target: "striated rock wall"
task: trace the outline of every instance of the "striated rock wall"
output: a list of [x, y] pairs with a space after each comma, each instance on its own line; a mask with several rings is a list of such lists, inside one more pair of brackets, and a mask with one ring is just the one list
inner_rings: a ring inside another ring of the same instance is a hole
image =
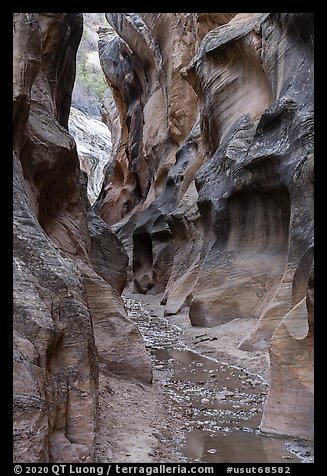
[[[119, 294], [124, 286], [127, 271], [118, 267], [127, 263], [126, 255], [117, 239], [100, 218], [90, 215], [90, 233], [88, 227], [85, 176], [81, 178], [75, 143], [67, 128], [75, 68], [75, 58], [82, 31], [82, 16], [74, 13], [15, 13], [14, 17], [13, 86], [14, 126], [13, 158], [14, 172], [14, 210], [13, 225], [14, 247], [14, 443], [14, 461], [39, 463], [54, 462], [94, 462], [94, 444], [98, 421], [98, 388], [99, 370], [115, 371], [148, 381], [152, 379], [150, 362], [139, 333], [128, 319]], [[100, 291], [105, 296], [104, 305], [99, 308]], [[111, 271], [103, 267], [103, 261], [112, 264]], [[94, 303], [96, 293], [98, 308]]]
[[198, 326], [216, 326], [236, 318], [255, 317], [258, 323], [241, 345], [242, 349], [269, 349], [271, 360], [271, 382], [261, 430], [312, 438], [313, 384], [312, 338], [313, 334], [311, 267], [313, 263], [313, 22], [311, 14], [291, 13], [130, 14], [108, 13], [106, 17], [111, 27], [100, 31], [99, 49], [101, 64], [112, 92], [111, 105], [106, 106], [106, 118], [115, 130], [114, 166], [106, 176], [100, 197], [95, 207], [100, 216], [117, 230], [130, 257], [135, 291], [165, 294], [166, 314], [176, 313], [183, 305], [188, 305], [191, 324]]
[[[263, 349], [270, 342], [272, 378], [262, 426], [263, 430], [311, 438], [313, 434], [313, 382], [312, 333], [308, 325], [308, 314], [304, 303], [299, 309], [300, 302], [305, 300], [308, 279], [313, 258], [313, 99], [312, 74], [313, 20], [310, 14], [239, 14], [224, 27], [211, 31], [204, 39], [197, 55], [185, 72], [187, 78], [205, 99], [202, 102], [203, 136], [211, 138], [207, 131], [213, 128], [220, 139], [219, 145], [207, 139], [206, 144], [209, 154], [214, 153], [199, 172], [196, 183], [199, 191], [198, 205], [206, 227], [214, 230], [211, 239], [204, 243], [205, 254], [194, 290], [189, 319], [196, 325], [215, 325], [220, 322], [247, 315], [258, 317], [258, 325], [242, 344], [244, 350], [250, 345]], [[216, 94], [215, 109], [212, 105], [215, 95], [207, 92], [207, 87]], [[236, 88], [235, 94], [231, 95], [231, 89]], [[294, 326], [299, 332], [290, 330]]]
[[92, 462], [98, 424], [98, 380], [113, 371], [148, 382], [152, 379], [150, 360], [137, 330], [127, 318], [120, 295], [128, 280], [127, 266], [137, 292], [162, 293], [167, 314], [174, 314], [183, 306], [189, 306], [190, 322], [195, 326], [216, 326], [236, 318], [253, 317], [258, 322], [241, 344], [242, 349], [269, 349], [271, 369], [269, 392], [261, 425], [262, 431], [313, 438], [313, 77], [313, 23], [311, 14], [271, 13], [178, 13], [106, 14], [110, 26], [100, 29], [99, 53], [102, 67], [111, 90], [101, 111], [112, 135], [113, 161], [108, 166], [99, 198], [91, 210], [86, 195], [87, 180], [80, 170], [75, 142], [68, 132], [68, 118], [75, 71], [75, 58], [82, 31], [82, 15], [73, 13], [15, 13], [14, 18], [13, 92], [14, 118], [13, 166], [14, 165], [14, 458], [18, 462]]

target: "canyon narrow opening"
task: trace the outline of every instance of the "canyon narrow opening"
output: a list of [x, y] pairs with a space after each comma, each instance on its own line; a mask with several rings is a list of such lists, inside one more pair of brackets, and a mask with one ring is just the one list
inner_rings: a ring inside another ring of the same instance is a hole
[[13, 177], [14, 304], [13, 309], [14, 426], [13, 437], [15, 470], [21, 470], [21, 463], [77, 463], [82, 473], [83, 463], [227, 463], [227, 469], [238, 463], [259, 464], [257, 472], [284, 468], [284, 464], [313, 462], [314, 398], [314, 270], [313, 209], [314, 173], [313, 122], [313, 14], [307, 13], [104, 13], [13, 13], [13, 104], [14, 108]]
[[110, 165], [112, 154], [111, 133], [109, 124], [105, 122], [105, 104], [108, 94], [108, 86], [100, 64], [98, 49], [98, 29], [108, 25], [104, 13], [83, 13], [83, 32], [76, 59], [76, 75], [72, 98], [72, 105], [69, 120], [69, 131], [75, 139], [77, 147], [81, 170], [85, 172], [88, 178], [87, 193], [90, 204], [94, 204], [100, 193], [104, 178], [105, 169]]

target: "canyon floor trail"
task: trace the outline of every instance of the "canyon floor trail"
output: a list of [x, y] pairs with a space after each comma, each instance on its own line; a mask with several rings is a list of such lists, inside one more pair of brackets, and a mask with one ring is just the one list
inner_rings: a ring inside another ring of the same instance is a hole
[[313, 447], [306, 442], [261, 435], [258, 429], [261, 417], [262, 406], [267, 390], [267, 380], [268, 357], [265, 352], [237, 350], [238, 344], [253, 324], [253, 319], [240, 319], [215, 328], [190, 327], [186, 309], [175, 316], [164, 317], [164, 306], [160, 305], [161, 296], [133, 294], [130, 290], [125, 290], [123, 297], [129, 316], [136, 324], [145, 339], [145, 343], [152, 356], [154, 377], [152, 386], [111, 374], [110, 380], [102, 376], [100, 380], [100, 429], [97, 440], [97, 461], [102, 462], [157, 462], [201, 462], [212, 463], [223, 462], [292, 463], [313, 461]]

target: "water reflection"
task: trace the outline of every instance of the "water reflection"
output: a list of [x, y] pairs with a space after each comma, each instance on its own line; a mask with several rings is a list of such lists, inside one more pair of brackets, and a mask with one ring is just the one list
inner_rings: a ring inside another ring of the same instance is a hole
[[171, 378], [166, 387], [167, 392], [174, 403], [188, 420], [184, 452], [189, 462], [224, 463], [286, 463], [301, 462], [299, 458], [289, 453], [284, 444], [290, 440], [283, 438], [275, 438], [261, 435], [258, 430], [261, 418], [261, 410], [266, 390], [266, 386], [257, 378], [241, 370], [199, 355], [189, 350], [169, 349], [151, 349], [156, 363], [169, 369], [171, 373]]
[[[213, 434], [207, 431], [199, 430], [194, 430], [186, 434], [185, 453], [190, 462], [199, 461], [209, 463], [284, 463], [287, 461], [281, 457], [286, 455], [288, 463], [301, 462], [295, 455], [290, 455], [285, 448], [283, 441], [268, 438], [255, 433], [249, 433], [241, 431], [234, 431], [229, 433]], [[213, 448], [217, 451], [213, 455], [209, 452]]]
[[181, 450], [190, 462], [266, 463], [277, 463], [312, 462], [313, 447], [303, 442], [295, 442], [291, 439], [265, 436], [260, 434], [258, 430], [260, 424], [263, 404], [268, 387], [258, 378], [242, 370], [200, 355], [187, 349], [183, 341], [182, 330], [164, 318], [157, 316], [153, 317], [142, 306], [141, 302], [124, 297], [129, 316], [137, 325], [145, 341], [147, 347], [153, 355], [155, 367], [161, 371], [164, 379], [161, 383], [173, 403], [172, 409], [185, 432], [185, 440]]

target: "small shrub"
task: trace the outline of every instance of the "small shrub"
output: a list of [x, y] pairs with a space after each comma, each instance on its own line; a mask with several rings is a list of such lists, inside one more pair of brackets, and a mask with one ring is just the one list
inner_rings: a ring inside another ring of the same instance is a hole
[[93, 52], [97, 53], [97, 35], [93, 27], [105, 21], [104, 14], [84, 14], [84, 29], [81, 43], [77, 55], [76, 72], [76, 76], [72, 99], [72, 105], [86, 114], [100, 116], [100, 110], [105, 93], [108, 87], [103, 73], [101, 69], [92, 64], [88, 60], [88, 53]]

